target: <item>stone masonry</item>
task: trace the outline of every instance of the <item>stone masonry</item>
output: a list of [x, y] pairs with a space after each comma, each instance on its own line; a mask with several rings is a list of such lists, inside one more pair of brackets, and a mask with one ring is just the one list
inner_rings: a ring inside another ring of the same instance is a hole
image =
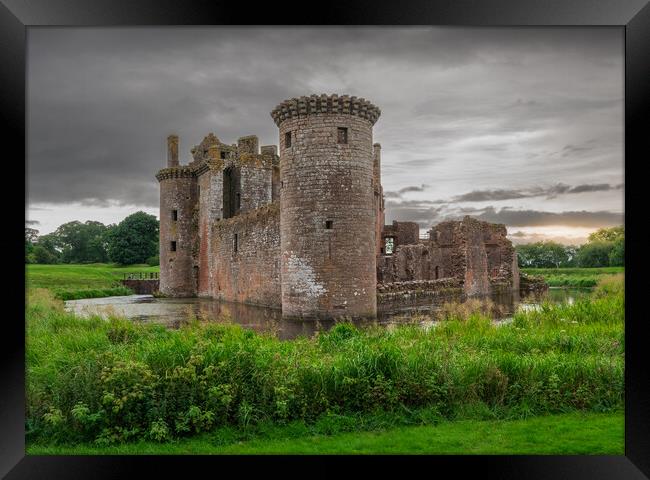
[[506, 236], [505, 227], [465, 217], [462, 221], [446, 221], [430, 229], [428, 239], [420, 239], [417, 223], [394, 221], [392, 225], [384, 225], [384, 198], [381, 183], [381, 145], [373, 142], [372, 129], [381, 111], [365, 99], [344, 95], [314, 95], [284, 100], [270, 113], [279, 130], [279, 156], [277, 145], [260, 146], [255, 135], [240, 137], [236, 144], [224, 144], [212, 133], [191, 149], [192, 160], [186, 165], [179, 164], [179, 137], [169, 135], [167, 165], [156, 176], [160, 184], [160, 292], [171, 297], [203, 296], [223, 300], [281, 308], [283, 317], [309, 319], [345, 317], [375, 318], [378, 302], [384, 304], [394, 297], [432, 295], [452, 291], [476, 296], [520, 287], [515, 251]]

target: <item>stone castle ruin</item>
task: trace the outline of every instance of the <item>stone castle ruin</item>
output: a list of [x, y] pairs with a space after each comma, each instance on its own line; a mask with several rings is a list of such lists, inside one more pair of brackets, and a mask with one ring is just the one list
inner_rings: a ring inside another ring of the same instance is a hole
[[378, 308], [404, 298], [435, 296], [447, 293], [483, 295], [520, 288], [516, 254], [503, 225], [491, 224], [467, 217], [460, 221], [446, 221], [432, 227], [427, 238], [421, 240], [417, 223], [396, 221], [384, 226], [384, 200], [381, 182], [381, 148], [372, 138], [373, 126], [380, 116], [380, 109], [365, 99], [344, 95], [313, 95], [283, 101], [270, 113], [279, 130], [279, 153], [276, 145], [259, 146], [257, 136], [240, 137], [237, 144], [224, 144], [212, 133], [191, 150], [193, 160], [185, 166], [179, 163], [179, 139], [174, 134], [168, 137], [168, 165], [155, 175], [160, 184], [160, 292], [171, 297], [209, 297], [222, 300], [281, 308], [284, 318], [376, 317]]

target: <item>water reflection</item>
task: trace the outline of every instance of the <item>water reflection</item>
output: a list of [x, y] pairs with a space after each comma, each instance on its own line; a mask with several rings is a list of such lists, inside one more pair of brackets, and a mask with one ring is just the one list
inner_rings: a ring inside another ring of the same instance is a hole
[[[66, 310], [85, 316], [95, 314], [105, 317], [112, 315], [122, 316], [138, 322], [163, 324], [171, 328], [176, 328], [193, 317], [203, 321], [227, 323], [231, 322], [256, 331], [269, 332], [282, 339], [290, 339], [302, 336], [312, 336], [315, 332], [331, 328], [337, 322], [333, 321], [303, 321], [282, 319], [281, 311], [277, 309], [217, 301], [201, 298], [155, 298], [150, 295], [131, 295], [112, 297], [65, 301]], [[416, 322], [426, 327], [432, 327], [444, 301], [456, 301], [463, 302], [468, 299], [457, 297], [399, 305], [391, 308], [381, 307], [376, 321], [359, 320], [353, 322], [359, 326], [380, 325], [389, 327], [406, 322]], [[498, 318], [507, 319], [518, 309], [535, 309], [545, 300], [554, 303], [573, 303], [576, 299], [589, 294], [590, 289], [549, 289], [549, 291], [539, 295], [530, 295], [520, 298], [517, 292], [492, 296], [491, 300], [498, 306]], [[426, 315], [429, 319], [423, 319], [421, 315]]]

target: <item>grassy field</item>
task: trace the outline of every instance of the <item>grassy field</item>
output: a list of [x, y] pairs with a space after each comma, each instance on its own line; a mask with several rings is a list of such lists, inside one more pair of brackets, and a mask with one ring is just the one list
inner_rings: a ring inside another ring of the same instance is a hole
[[599, 268], [521, 268], [522, 272], [532, 275], [541, 275], [551, 287], [594, 287], [600, 279], [609, 276], [624, 273], [624, 267], [601, 267]]
[[[543, 304], [540, 309], [515, 313], [512, 323], [497, 325], [480, 313], [468, 312], [426, 330], [419, 325], [401, 325], [393, 329], [373, 327], [358, 329], [346, 322], [314, 337], [286, 341], [231, 325], [193, 321], [176, 331], [154, 325], [134, 324], [123, 319], [76, 318], [45, 290], [32, 291], [27, 309], [27, 428], [29, 445], [42, 450], [60, 444], [93, 445], [100, 450], [152, 441], [173, 449], [174, 442], [199, 442], [205, 432], [231, 432], [236, 438], [267, 425], [279, 428], [301, 425], [308, 429], [285, 443], [263, 444], [260, 448], [284, 448], [291, 444], [309, 446], [314, 433], [343, 434], [346, 429], [356, 430], [360, 447], [372, 450], [390, 442], [390, 435], [410, 436], [405, 428], [490, 419], [509, 422], [543, 416], [558, 429], [570, 419], [555, 414], [590, 412], [597, 418], [623, 409], [624, 300], [622, 279], [615, 275], [602, 282], [591, 295], [570, 305]], [[378, 424], [394, 432], [382, 440], [366, 432], [377, 430]], [[565, 436], [556, 436], [555, 452], [543, 449], [538, 453], [562, 453]], [[348, 437], [327, 445], [335, 452], [351, 444]], [[572, 428], [591, 430], [591, 423], [575, 421]], [[434, 433], [423, 429], [421, 439]], [[437, 448], [452, 448], [453, 444], [440, 444]]]
[[128, 289], [122, 287], [119, 282], [125, 274], [159, 272], [159, 266], [152, 267], [145, 264], [124, 266], [109, 264], [64, 264], [50, 265], [28, 264], [26, 268], [27, 289], [44, 288], [51, 290], [57, 298], [64, 300], [110, 296], [115, 295], [127, 295], [133, 293]]
[[330, 435], [313, 433], [307, 424], [296, 424], [253, 435], [237, 435], [232, 432], [228, 435], [220, 431], [162, 444], [148, 441], [104, 447], [91, 444], [50, 446], [30, 445], [27, 449], [28, 455], [124, 455], [139, 454], [154, 455], [205, 454], [499, 454], [624, 455], [624, 416], [622, 411], [609, 413], [572, 413], [533, 417], [523, 420], [500, 421], [476, 420], [445, 421], [435, 425], [406, 426], [368, 431], [340, 433]]

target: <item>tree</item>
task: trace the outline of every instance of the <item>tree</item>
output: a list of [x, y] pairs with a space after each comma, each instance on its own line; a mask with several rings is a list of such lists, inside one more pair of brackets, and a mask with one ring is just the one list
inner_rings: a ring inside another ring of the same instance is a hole
[[83, 223], [79, 221], [72, 221], [64, 224], [58, 227], [54, 234], [57, 245], [61, 250], [61, 260], [66, 263], [97, 263], [106, 262], [108, 259], [106, 248], [106, 235], [108, 227], [100, 222], [94, 221], [87, 221]]
[[556, 242], [548, 241], [544, 241], [534, 243], [519, 245], [515, 248], [518, 254], [519, 264], [522, 267], [545, 268], [558, 268], [562, 266], [567, 266], [570, 260], [566, 247]]
[[577, 257], [578, 265], [581, 267], [604, 267], [609, 266], [609, 258], [614, 246], [614, 242], [595, 240], [597, 241], [591, 241], [581, 246], [578, 252]]
[[615, 241], [612, 249], [609, 255], [609, 262], [610, 266], [625, 266], [624, 253], [624, 238], [620, 238]]
[[34, 246], [34, 242], [38, 235], [39, 231], [33, 228], [25, 227], [25, 263], [32, 263], [35, 261], [33, 255]]
[[58, 259], [56, 255], [42, 245], [38, 244], [34, 246], [33, 253], [33, 259], [34, 263], [41, 264], [52, 264], [57, 263]]
[[591, 242], [599, 241], [604, 242], [615, 242], [619, 239], [624, 238], [624, 226], [620, 225], [622, 226], [607, 228], [602, 228], [590, 234], [588, 238], [590, 243]]
[[113, 227], [107, 235], [108, 245], [108, 254], [111, 261], [125, 265], [139, 263], [145, 263], [147, 259], [158, 254], [158, 248], [159, 222], [155, 216], [139, 211], [127, 217], [121, 222], [117, 226]]
[[580, 247], [573, 245], [565, 246], [565, 252], [567, 257], [567, 261], [561, 266], [564, 267], [572, 267], [577, 266], [577, 254]]

